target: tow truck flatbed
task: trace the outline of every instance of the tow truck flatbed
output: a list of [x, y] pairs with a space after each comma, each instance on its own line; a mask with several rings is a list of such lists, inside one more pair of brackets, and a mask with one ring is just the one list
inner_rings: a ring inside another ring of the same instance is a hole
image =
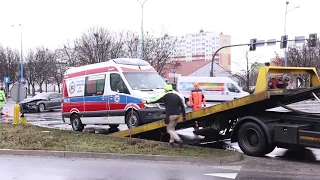
[[[320, 137], [320, 116], [315, 115], [311, 118], [310, 116], [299, 117], [302, 113], [281, 113], [276, 115], [280, 118], [274, 117], [275, 113], [265, 111], [279, 106], [283, 106], [312, 98], [312, 93], [320, 93], [320, 82], [315, 68], [303, 67], [276, 67], [266, 66], [260, 68], [254, 93], [245, 97], [204, 108], [200, 110], [187, 113], [187, 121], [183, 122], [182, 117], [178, 120], [177, 129], [189, 128], [194, 126], [195, 122], [199, 122], [199, 126], [204, 128], [195, 130], [193, 133], [204, 136], [209, 139], [215, 138], [224, 139], [229, 138], [233, 141], [239, 141], [240, 148], [248, 155], [259, 156], [263, 155], [273, 150], [275, 146], [279, 146], [287, 148], [291, 148], [292, 143], [299, 146], [299, 141], [290, 141], [286, 142], [283, 138], [279, 141], [281, 134], [284, 136], [286, 131], [280, 132], [281, 126], [286, 127], [292, 124], [299, 122], [299, 126], [293, 125], [289, 127], [296, 133], [303, 132], [304, 141], [313, 139], [305, 135], [306, 132], [313, 131], [309, 134], [315, 134]], [[287, 74], [291, 75], [296, 74], [310, 75], [309, 82], [309, 86], [305, 88], [291, 89], [269, 89], [267, 77], [268, 74], [278, 74], [281, 73]], [[154, 122], [111, 134], [112, 136], [123, 137], [134, 136], [132, 137], [158, 136], [165, 133], [165, 124], [163, 120]], [[246, 148], [244, 137], [248, 136], [243, 133], [251, 128], [255, 130], [258, 134], [260, 142], [256, 147]], [[318, 129], [313, 126], [319, 122], [319, 134], [317, 134]], [[224, 136], [218, 133], [223, 130], [225, 130]], [[311, 123], [308, 119], [312, 119], [312, 125], [305, 125]], [[298, 136], [298, 134], [291, 134], [291, 136]], [[310, 145], [310, 143], [304, 143]]]

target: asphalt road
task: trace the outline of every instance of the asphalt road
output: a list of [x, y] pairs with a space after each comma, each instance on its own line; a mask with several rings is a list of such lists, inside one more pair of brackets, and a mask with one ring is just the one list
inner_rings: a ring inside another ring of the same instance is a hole
[[242, 162], [218, 166], [198, 165], [186, 163], [168, 162], [135, 161], [119, 160], [89, 159], [66, 158], [44, 157], [18, 156], [0, 156], [0, 168], [1, 180], [91, 180], [179, 180], [194, 180], [198, 179], [205, 180], [226, 180], [230, 179], [243, 180], [257, 179], [262, 180], [282, 180], [286, 179], [307, 180], [314, 180], [320, 178], [320, 171], [317, 164], [307, 164], [299, 163], [281, 162], [270, 159], [262, 158], [248, 159]]

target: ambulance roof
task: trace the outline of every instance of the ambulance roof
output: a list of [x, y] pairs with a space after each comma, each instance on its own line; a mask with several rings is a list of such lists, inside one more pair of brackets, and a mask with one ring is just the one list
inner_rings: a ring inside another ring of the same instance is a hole
[[117, 67], [122, 66], [150, 66], [150, 64], [146, 61], [141, 59], [133, 58], [115, 58], [117, 59], [112, 59], [105, 62], [103, 62], [92, 64], [82, 66], [78, 67], [71, 67], [67, 70], [65, 74], [70, 74], [88, 70], [96, 69], [104, 67], [113, 66]]

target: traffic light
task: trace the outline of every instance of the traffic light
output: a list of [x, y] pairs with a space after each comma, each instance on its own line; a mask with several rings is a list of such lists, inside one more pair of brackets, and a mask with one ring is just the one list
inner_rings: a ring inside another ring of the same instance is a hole
[[287, 48], [287, 45], [288, 35], [283, 35], [285, 36], [281, 36], [281, 40], [280, 47], [281, 49], [286, 48]]
[[256, 39], [251, 39], [250, 42], [250, 51], [255, 51], [256, 49], [256, 45], [257, 39], [255, 38]]
[[315, 33], [311, 34], [309, 34], [308, 46], [311, 47], [316, 47], [317, 45], [317, 34]]

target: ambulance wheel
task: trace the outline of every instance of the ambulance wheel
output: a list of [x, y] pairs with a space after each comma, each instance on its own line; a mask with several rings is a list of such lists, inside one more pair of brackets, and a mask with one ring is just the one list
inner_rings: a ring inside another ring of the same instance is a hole
[[247, 122], [242, 125], [239, 129], [238, 134], [238, 140], [239, 146], [244, 153], [251, 156], [258, 156], [256, 157], [263, 156], [266, 152], [272, 150], [268, 148], [268, 144], [266, 136], [264, 130], [257, 123], [251, 122]]
[[81, 121], [80, 117], [76, 114], [72, 115], [70, 120], [71, 122], [72, 127], [74, 131], [81, 131], [79, 132], [83, 131], [84, 127], [84, 126]]
[[126, 123], [128, 128], [130, 129], [130, 128], [139, 126], [141, 123], [140, 117], [139, 116], [137, 112], [135, 111], [129, 110], [127, 114], [126, 112]]
[[116, 128], [120, 127], [119, 126], [119, 124], [110, 124], [109, 127], [113, 129]]

